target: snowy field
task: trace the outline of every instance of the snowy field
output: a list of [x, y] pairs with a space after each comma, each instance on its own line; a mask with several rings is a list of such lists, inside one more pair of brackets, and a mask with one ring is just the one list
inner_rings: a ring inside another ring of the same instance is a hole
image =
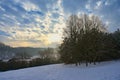
[[89, 67], [85, 67], [85, 65], [84, 64], [80, 66], [76, 67], [77, 66], [71, 65], [57, 64], [44, 66], [29, 68], [22, 69], [9, 71], [5, 72], [0, 72], [0, 80], [120, 80], [120, 61], [108, 61], [110, 62], [105, 62], [100, 64], [94, 65], [90, 65]]

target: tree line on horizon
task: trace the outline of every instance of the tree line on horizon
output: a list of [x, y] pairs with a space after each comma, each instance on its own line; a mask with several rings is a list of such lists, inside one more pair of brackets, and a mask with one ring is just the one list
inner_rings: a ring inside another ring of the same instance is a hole
[[13, 58], [11, 58], [7, 61], [5, 61], [1, 59], [0, 62], [0, 71], [5, 71], [18, 69], [31, 67], [38, 66], [47, 65], [52, 64], [59, 63], [59, 62], [56, 56], [57, 56], [55, 52], [54, 54], [54, 49], [52, 48], [47, 48], [43, 50], [41, 50], [37, 53], [39, 54], [35, 56], [37, 57], [32, 56], [34, 57], [31, 57], [28, 53], [24, 52], [20, 52], [16, 54]]
[[86, 14], [80, 16], [76, 15], [71, 15], [68, 19], [66, 23], [66, 27], [64, 29], [63, 41], [59, 48], [60, 58], [60, 60], [66, 64], [73, 64], [80, 65], [82, 63], [86, 63], [86, 66], [88, 66], [88, 63], [92, 63], [96, 64], [96, 62], [106, 61], [111, 60], [115, 60], [120, 59], [120, 31], [119, 29], [112, 33], [107, 31], [106, 25], [99, 19], [100, 18], [94, 15], [90, 16]]

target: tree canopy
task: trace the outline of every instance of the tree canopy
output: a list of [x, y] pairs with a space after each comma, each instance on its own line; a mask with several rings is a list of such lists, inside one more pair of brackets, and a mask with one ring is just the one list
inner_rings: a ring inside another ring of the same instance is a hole
[[120, 54], [117, 54], [116, 47], [115, 43], [114, 42], [115, 38], [109, 33], [107, 31], [106, 26], [99, 18], [99, 17], [93, 15], [91, 16], [85, 14], [80, 16], [75, 15], [71, 15], [68, 19], [66, 23], [66, 28], [64, 29], [63, 42], [60, 47], [60, 50], [61, 60], [66, 63], [75, 63], [76, 65], [82, 63], [80, 62], [85, 62], [87, 66], [88, 64], [89, 63], [94, 62], [95, 65], [95, 62], [106, 61], [104, 60], [109, 60], [113, 59], [113, 55], [115, 55], [114, 58], [119, 58], [115, 56]]

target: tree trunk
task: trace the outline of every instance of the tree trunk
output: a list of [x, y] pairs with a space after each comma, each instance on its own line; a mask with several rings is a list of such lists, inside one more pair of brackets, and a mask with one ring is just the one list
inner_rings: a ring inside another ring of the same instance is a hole
[[88, 62], [86, 62], [86, 68], [88, 66]]

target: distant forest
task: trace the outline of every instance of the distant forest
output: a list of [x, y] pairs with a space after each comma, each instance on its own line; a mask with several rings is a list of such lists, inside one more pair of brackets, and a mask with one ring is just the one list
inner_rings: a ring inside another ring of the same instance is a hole
[[14, 70], [17, 69], [30, 67], [37, 66], [52, 64], [57, 63], [59, 62], [57, 56], [58, 55], [56, 51], [52, 48], [38, 48], [24, 47], [20, 47], [14, 48], [6, 45], [2, 43], [0, 43], [0, 71]]
[[24, 54], [25, 52], [26, 56], [31, 57], [37, 55], [38, 55], [39, 52], [45, 50], [45, 48], [39, 48], [25, 47], [12, 47], [5, 44], [1, 42], [0, 43], [0, 58], [1, 60], [5, 60], [10, 59], [16, 56], [20, 56], [20, 54]]

